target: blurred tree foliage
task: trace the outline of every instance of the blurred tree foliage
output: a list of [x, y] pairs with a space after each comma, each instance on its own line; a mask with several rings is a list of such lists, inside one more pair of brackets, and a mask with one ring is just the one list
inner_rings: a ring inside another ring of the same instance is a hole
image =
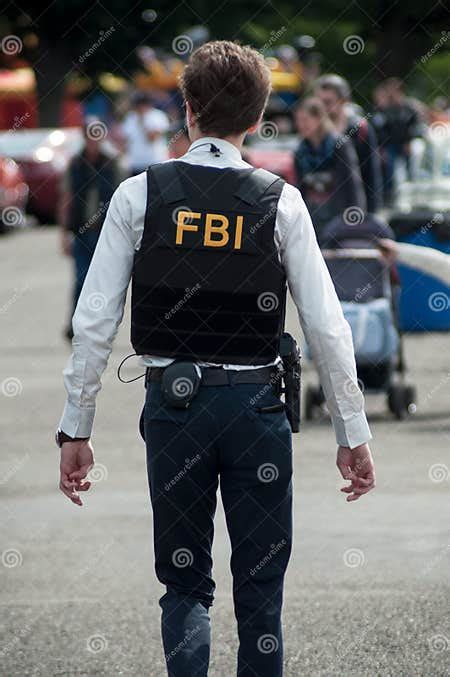
[[[395, 75], [404, 77], [412, 93], [427, 98], [448, 95], [450, 56], [449, 8], [444, 2], [432, 3], [427, 0], [401, 1], [394, 3], [389, 0], [364, 0], [346, 2], [341, 0], [321, 0], [303, 5], [292, 0], [219, 0], [214, 4], [209, 0], [196, 0], [175, 4], [168, 0], [151, 0], [150, 4], [141, 1], [117, 0], [87, 3], [81, 0], [55, 0], [45, 5], [35, 0], [21, 0], [20, 6], [12, 3], [4, 9], [0, 22], [1, 35], [14, 34], [23, 39], [25, 55], [35, 67], [41, 106], [41, 124], [54, 124], [63, 88], [68, 76], [78, 71], [94, 77], [105, 70], [129, 78], [138, 66], [136, 47], [145, 45], [164, 48], [170, 52], [173, 39], [196, 25], [206, 25], [212, 38], [236, 39], [260, 47], [267, 44], [275, 48], [303, 34], [311, 35], [316, 41], [316, 51], [322, 55], [322, 70], [340, 72], [350, 80], [357, 100], [364, 105], [369, 103], [373, 86], [385, 77]], [[343, 49], [345, 38], [357, 35], [364, 45], [362, 51], [352, 54]], [[424, 58], [435, 45], [439, 45], [432, 56]], [[278, 41], [272, 38], [280, 32]], [[90, 49], [89, 57], [82, 57]]]

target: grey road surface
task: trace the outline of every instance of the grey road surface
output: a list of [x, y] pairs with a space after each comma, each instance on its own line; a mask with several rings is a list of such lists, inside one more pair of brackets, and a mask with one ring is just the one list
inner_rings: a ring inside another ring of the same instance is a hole
[[[70, 261], [59, 255], [56, 229], [39, 229], [0, 239], [0, 430], [1, 556], [0, 674], [8, 677], [16, 675], [131, 675], [165, 677], [159, 630], [159, 598], [164, 592], [153, 573], [152, 528], [145, 469], [145, 450], [136, 429], [143, 398], [142, 381], [123, 386], [115, 376], [120, 359], [131, 352], [128, 341], [128, 314], [119, 333], [100, 393], [93, 441], [96, 452], [95, 482], [82, 510], [68, 502], [57, 489], [58, 453], [52, 439], [64, 402], [61, 372], [70, 352], [60, 333], [66, 317], [70, 280]], [[367, 408], [374, 437], [372, 446], [379, 481], [375, 492], [347, 505], [335, 464], [336, 444], [327, 418], [305, 425], [295, 441], [295, 543], [284, 592], [285, 674], [289, 676], [450, 675], [450, 355], [448, 334], [407, 335], [405, 344], [411, 379], [419, 388], [419, 405], [413, 419], [399, 423], [387, 414], [383, 396], [367, 396]], [[213, 636], [211, 677], [230, 677], [235, 673], [236, 633], [228, 567], [230, 550], [222, 512], [219, 507], [214, 548], [216, 601], [212, 609]], [[298, 334], [296, 315], [290, 307], [288, 324]], [[125, 372], [131, 377], [139, 373], [139, 366], [130, 364]], [[312, 368], [305, 369], [305, 381], [316, 380]]]

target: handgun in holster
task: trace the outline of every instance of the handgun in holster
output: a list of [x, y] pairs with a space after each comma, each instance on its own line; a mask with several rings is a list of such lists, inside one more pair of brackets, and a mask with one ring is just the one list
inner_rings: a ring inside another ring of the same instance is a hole
[[293, 433], [299, 432], [300, 426], [300, 406], [301, 384], [301, 354], [295, 339], [288, 333], [283, 333], [280, 340], [280, 356], [282, 360], [283, 368], [283, 381], [284, 387], [281, 391], [284, 395], [286, 413]]

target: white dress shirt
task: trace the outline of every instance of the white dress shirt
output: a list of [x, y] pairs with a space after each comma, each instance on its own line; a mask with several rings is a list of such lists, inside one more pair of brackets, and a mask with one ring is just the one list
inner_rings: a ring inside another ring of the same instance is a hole
[[[358, 387], [351, 331], [343, 313], [327, 268], [319, 248], [309, 214], [299, 191], [290, 184], [285, 184], [279, 200], [274, 231], [274, 238], [293, 299], [298, 310], [300, 322], [313, 357], [326, 398], [338, 444], [353, 448], [372, 439], [364, 411], [364, 398]], [[81, 293], [73, 320], [73, 353], [64, 371], [64, 378], [68, 397], [59, 427], [70, 437], [88, 437], [91, 433], [95, 411], [95, 400], [118, 327], [122, 319], [127, 290], [131, 278], [134, 255], [139, 248], [143, 232], [147, 193], [146, 174], [142, 173], [121, 183], [112, 198], [94, 255]], [[180, 161], [220, 168], [231, 167], [240, 168], [249, 167], [236, 147], [223, 139], [206, 137], [194, 142]], [[143, 362], [148, 366], [165, 366], [172, 361], [166, 358], [146, 356]], [[219, 157], [210, 152], [208, 143], [213, 143], [222, 151]], [[225, 368], [240, 369], [253, 367], [227, 364]]]
[[158, 132], [161, 134], [168, 132], [170, 125], [169, 119], [164, 112], [156, 108], [149, 109], [141, 116], [135, 111], [130, 111], [127, 115], [122, 125], [122, 129], [127, 141], [127, 156], [129, 167], [135, 170], [141, 168], [144, 170], [148, 165], [161, 162], [168, 159], [168, 152], [166, 140], [163, 136], [150, 140], [147, 136], [147, 132]]

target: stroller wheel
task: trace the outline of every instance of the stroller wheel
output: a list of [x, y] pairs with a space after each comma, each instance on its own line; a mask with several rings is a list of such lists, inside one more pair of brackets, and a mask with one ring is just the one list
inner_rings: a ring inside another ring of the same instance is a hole
[[407, 411], [411, 414], [415, 413], [416, 409], [417, 401], [417, 392], [415, 387], [410, 385], [406, 385], [408, 386], [404, 386], [405, 394], [405, 404]]
[[402, 384], [394, 384], [389, 388], [388, 395], [388, 405], [389, 409], [395, 416], [399, 420], [404, 419], [408, 413], [412, 413], [412, 409], [409, 408], [414, 404], [415, 394], [415, 389], [411, 386], [406, 386]]

